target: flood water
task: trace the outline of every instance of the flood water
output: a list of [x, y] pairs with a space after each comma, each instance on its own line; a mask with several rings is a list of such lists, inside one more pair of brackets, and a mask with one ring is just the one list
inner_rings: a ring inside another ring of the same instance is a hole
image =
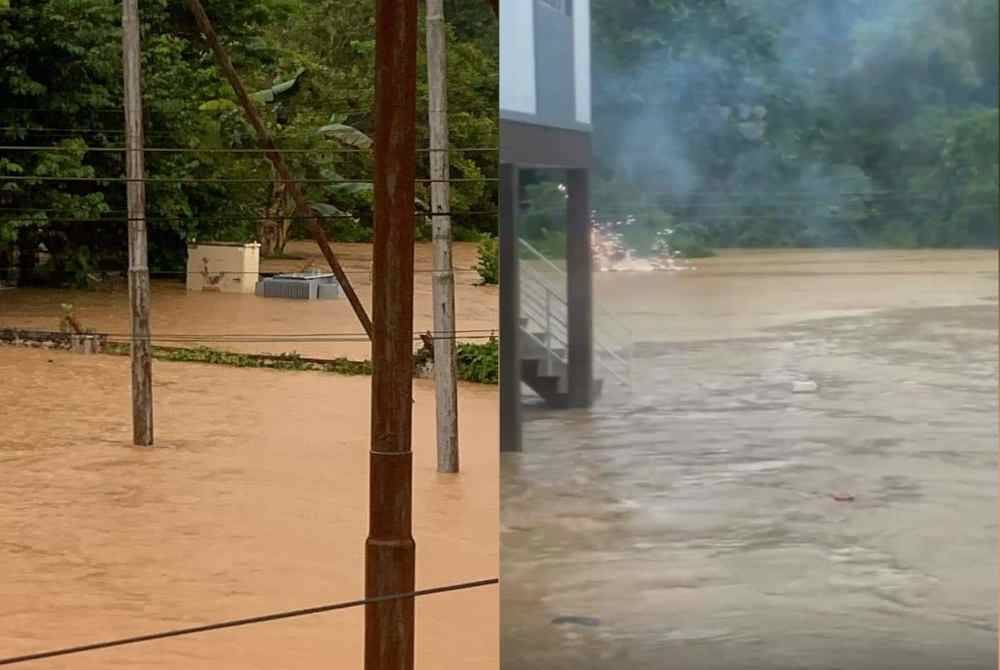
[[[0, 622], [0, 658], [45, 650], [358, 599], [364, 595], [364, 545], [367, 534], [370, 378], [154, 361], [155, 449], [131, 448], [128, 358], [0, 346]], [[414, 535], [417, 546], [417, 589], [496, 577], [498, 570], [498, 405], [496, 388], [462, 384], [459, 391], [461, 475], [436, 474], [433, 385], [418, 379], [414, 394]], [[261, 670], [363, 667], [363, 608], [176, 638], [32, 663], [38, 669]], [[417, 667], [427, 670], [489, 669], [498, 667], [498, 590], [496, 586], [417, 599]], [[317, 321], [340, 305], [260, 299], [266, 318], [282, 319], [282, 304], [298, 315], [311, 308]], [[206, 308], [177, 324], [195, 333], [215, 297], [217, 305], [242, 301], [243, 296], [182, 296]], [[231, 326], [261, 333], [261, 322], [232, 320]], [[111, 316], [123, 317], [96, 297], [78, 293]], [[301, 327], [285, 311], [283, 328]]]
[[[503, 454], [501, 461], [502, 658], [504, 670], [733, 669], [873, 670], [881, 668], [984, 670], [997, 667], [996, 549], [997, 407], [997, 256], [995, 252], [729, 252], [682, 274], [597, 274], [594, 292], [636, 335], [635, 383], [631, 396], [612, 390], [592, 411], [528, 411], [522, 454]], [[816, 381], [813, 393], [792, 393], [794, 381]]]
[[[347, 299], [313, 301], [264, 298], [247, 295], [186, 290], [182, 275], [174, 280], [157, 280], [152, 283], [151, 326], [154, 343], [169, 346], [200, 345], [242, 353], [297, 353], [307, 357], [369, 359], [370, 345]], [[114, 335], [128, 335], [129, 327], [128, 293], [124, 284], [112, 284], [104, 291], [29, 289], [0, 291], [0, 326], [59, 331], [63, 304], [70, 304], [83, 327]], [[454, 250], [456, 305], [456, 325], [460, 340], [481, 341], [497, 330], [497, 286], [479, 286], [480, 276], [472, 269], [477, 263], [476, 244], [456, 243]], [[415, 250], [414, 299], [414, 328], [419, 332], [433, 330], [432, 305], [432, 246], [428, 243], [418, 243]], [[335, 251], [363, 303], [371, 316], [371, 244], [334, 244]], [[291, 241], [286, 251], [301, 260], [263, 260], [261, 272], [297, 272], [306, 267], [327, 268], [326, 262], [313, 241]], [[201, 335], [194, 342], [170, 340], [176, 335]], [[241, 335], [245, 341], [226, 340], [226, 336]]]

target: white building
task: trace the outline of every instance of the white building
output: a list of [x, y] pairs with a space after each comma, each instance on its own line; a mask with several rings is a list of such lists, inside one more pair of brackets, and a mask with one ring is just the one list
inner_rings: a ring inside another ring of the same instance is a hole
[[[589, 407], [601, 385], [593, 379], [592, 271], [589, 184], [591, 161], [591, 30], [589, 0], [504, 0], [500, 4], [500, 175], [501, 351], [501, 450], [520, 451], [521, 437], [521, 385], [526, 384], [551, 407]], [[559, 170], [567, 190], [567, 244], [565, 283], [554, 297], [546, 287], [545, 307], [539, 307], [538, 291], [527, 269], [521, 276], [520, 259], [525, 252], [525, 242], [517, 235], [521, 195], [519, 172], [523, 169]], [[538, 338], [539, 323], [549, 330]]]

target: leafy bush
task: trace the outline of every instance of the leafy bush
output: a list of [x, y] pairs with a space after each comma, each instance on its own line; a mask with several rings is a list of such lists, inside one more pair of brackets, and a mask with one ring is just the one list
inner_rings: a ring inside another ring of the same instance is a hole
[[499, 366], [499, 353], [498, 340], [492, 336], [487, 343], [458, 343], [456, 354], [458, 379], [465, 381], [484, 384], [498, 384]]
[[491, 284], [495, 285], [499, 283], [499, 248], [497, 239], [491, 236], [486, 236], [481, 239], [478, 248], [478, 262], [476, 269], [482, 280], [482, 284]]
[[453, 224], [452, 229], [452, 237], [454, 242], [479, 242], [483, 235], [473, 228], [459, 224]]
[[700, 227], [681, 224], [672, 229], [673, 233], [669, 238], [669, 243], [672, 250], [679, 252], [683, 258], [692, 259], [714, 257], [717, 253], [708, 240], [707, 235]]

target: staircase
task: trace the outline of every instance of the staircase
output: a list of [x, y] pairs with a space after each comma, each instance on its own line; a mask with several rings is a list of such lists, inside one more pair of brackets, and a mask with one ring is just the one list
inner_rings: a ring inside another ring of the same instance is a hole
[[[568, 310], [565, 298], [566, 273], [526, 241], [519, 240], [521, 255], [520, 339], [521, 345], [520, 358], [521, 380], [551, 408], [560, 409], [569, 407], [568, 370]], [[620, 320], [598, 309], [595, 304], [593, 326], [594, 369], [627, 389], [631, 390], [631, 362], [632, 340], [631, 333], [620, 324]], [[604, 379], [594, 378], [593, 398], [599, 397], [604, 387]]]

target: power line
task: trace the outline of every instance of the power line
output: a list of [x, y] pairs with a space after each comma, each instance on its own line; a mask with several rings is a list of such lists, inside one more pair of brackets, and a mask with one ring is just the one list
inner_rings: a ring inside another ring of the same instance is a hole
[[[182, 221], [245, 222], [258, 221], [333, 220], [358, 219], [359, 215], [346, 213], [334, 215], [311, 215], [303, 216], [294, 214], [269, 216], [259, 215], [233, 216], [228, 217], [214, 216], [148, 216], [141, 219], [145, 221]], [[114, 217], [83, 218], [65, 214], [54, 214], [61, 211], [54, 208], [13, 208], [9, 209], [0, 209], [0, 217], [7, 214], [20, 215], [45, 214], [48, 222], [75, 223], [126, 223], [140, 218]], [[434, 212], [417, 210], [414, 215], [423, 217], [442, 216], [498, 216], [498, 210], [469, 210], [449, 212]], [[125, 210], [112, 210], [107, 213], [121, 213]]]
[[0, 665], [10, 665], [88, 652], [157, 640], [219, 630], [307, 616], [383, 602], [419, 597], [467, 589], [477, 588], [499, 584], [498, 578], [467, 582], [413, 591], [408, 593], [377, 596], [308, 608], [281, 612], [192, 627], [176, 629], [149, 634], [50, 650], [12, 657], [0, 658]]
[[[0, 181], [34, 182], [39, 181], [46, 182], [123, 183], [131, 182], [192, 184], [197, 183], [243, 183], [250, 184], [259, 183], [263, 184], [286, 183], [339, 184], [373, 184], [373, 180], [351, 179], [330, 179], [306, 178], [285, 180], [278, 178], [265, 179], [261, 178], [169, 178], [151, 177], [139, 178], [117, 177], [66, 177], [15, 175], [0, 175]], [[442, 182], [457, 183], [473, 183], [496, 182], [497, 178], [463, 178], [440, 180], [427, 179], [421, 178], [415, 179], [415, 183], [438, 183]]]
[[[110, 153], [124, 153], [130, 151], [125, 147], [84, 147], [28, 145], [24, 146], [14, 145], [0, 145], [0, 151], [64, 152], [76, 151]], [[269, 151], [265, 149], [255, 148], [194, 148], [172, 147], [144, 147], [141, 151], [151, 153], [211, 153], [234, 154], [263, 154]], [[280, 149], [280, 153], [291, 154], [367, 154], [371, 152], [366, 149], [311, 149]], [[417, 153], [448, 152], [468, 153], [479, 152], [496, 152], [498, 147], [452, 147], [445, 149], [418, 148]]]
[[[10, 125], [0, 126], [0, 132], [48, 134], [89, 134], [112, 135], [124, 135], [126, 131], [121, 128], [111, 127], [107, 128], [70, 126], [66, 127], [56, 127], [32, 125]], [[342, 109], [331, 112], [349, 117], [370, 116], [374, 111], [370, 109]], [[450, 117], [469, 115], [474, 113], [461, 110], [440, 110], [420, 109], [420, 113], [445, 113]], [[180, 110], [180, 112], [221, 114], [219, 113], [235, 113], [239, 110], [234, 109], [223, 112], [216, 110]], [[170, 136], [174, 134], [168, 130], [148, 130], [144, 135], [151, 136]], [[319, 128], [309, 129], [298, 127], [297, 132], [311, 134], [318, 133]], [[156, 113], [166, 114], [168, 110]]]
[[[365, 333], [256, 334], [167, 333], [163, 334], [153, 334], [147, 337], [134, 336], [129, 333], [116, 333], [95, 332], [83, 334], [102, 338], [108, 341], [123, 343], [138, 341], [182, 343], [247, 343], [251, 344], [280, 343], [367, 342], [371, 338]], [[492, 339], [496, 337], [497, 329], [459, 329], [452, 331], [439, 331], [426, 330], [422, 333], [432, 339]], [[0, 330], [28, 333], [51, 337], [64, 337], [69, 334], [58, 331], [30, 330], [7, 327]], [[416, 333], [413, 337], [413, 342], [420, 342], [425, 338]], [[7, 313], [8, 317], [17, 315]], [[25, 314], [21, 316], [40, 316]]]
[[[212, 220], [216, 221], [275, 220], [305, 218], [341, 218], [345, 216], [354, 216], [349, 214], [324, 216], [320, 215], [305, 217], [295, 214], [269, 216], [257, 215], [221, 217], [217, 216], [207, 216], [203, 217], [194, 215], [184, 216], [146, 216], [144, 220], [156, 219], [167, 220], [185, 220], [191, 218], [196, 218], [200, 220]], [[13, 207], [11, 208], [0, 208], [0, 213], [60, 213], [68, 220], [80, 220], [68, 213], [62, 208], [40, 207]], [[498, 210], [459, 210], [435, 212], [416, 210], [415, 215], [444, 215], [455, 216], [468, 214], [493, 215], [498, 215]], [[109, 209], [102, 213], [111, 214], [121, 214], [128, 212], [124, 209]], [[127, 221], [132, 219], [126, 218], [115, 219], [116, 220]]]
[[[213, 276], [230, 276], [257, 275], [263, 277], [271, 277], [290, 274], [295, 274], [295, 270], [274, 270], [272, 271], [246, 272], [242, 271], [227, 271], [209, 272]], [[480, 272], [474, 268], [454, 268], [450, 270], [441, 270], [430, 268], [414, 268], [414, 274], [439, 274], [451, 272], [457, 274], [471, 274]], [[154, 278], [160, 278], [173, 276], [177, 277], [203, 275], [203, 272], [176, 271], [151, 269], [150, 271]], [[366, 273], [371, 271], [371, 266], [343, 266], [344, 272], [359, 273]], [[126, 270], [101, 270], [92, 273], [96, 275], [105, 274], [125, 274]], [[17, 270], [17, 267], [0, 267], [0, 272], [8, 272]], [[284, 262], [291, 262], [298, 259], [289, 259]]]
[[[112, 107], [100, 108], [80, 108], [76, 110], [65, 110], [46, 108], [12, 107], [0, 107], [0, 112], [51, 114], [58, 115], [95, 114], [107, 114], [124, 115], [123, 108]], [[242, 113], [236, 106], [236, 102], [226, 99], [226, 102], [232, 102], [234, 107], [227, 109], [210, 109], [188, 108], [175, 109], [153, 108], [146, 105], [143, 109], [144, 113], [182, 114], [187, 113], [207, 114]], [[351, 108], [343, 108], [335, 109], [323, 108], [324, 113], [341, 114], [352, 116], [373, 115], [373, 109]], [[450, 115], [458, 115], [470, 113], [464, 110], [432, 110], [419, 105], [422, 109], [420, 111], [436, 113], [444, 112]], [[354, 99], [358, 96], [349, 97], [344, 96], [332, 99], [341, 101]], [[374, 95], [374, 91], [370, 90], [370, 94]], [[342, 91], [352, 89], [338, 89]], [[421, 98], [418, 102], [424, 102]]]
[[[210, 272], [209, 274], [215, 276], [246, 275], [264, 275], [277, 276], [295, 272], [286, 270], [286, 271], [249, 272], [237, 271], [228, 271]], [[413, 272], [423, 274], [427, 273], [434, 274], [446, 273], [450, 272], [457, 273], [475, 273], [479, 271], [473, 268], [456, 268], [449, 270], [441, 270], [430, 268], [415, 268]], [[203, 272], [172, 271], [161, 271], [151, 270], [151, 274], [162, 276], [188, 276], [203, 275]], [[343, 266], [343, 269], [348, 272], [368, 272], [372, 269], [368, 266]]]

